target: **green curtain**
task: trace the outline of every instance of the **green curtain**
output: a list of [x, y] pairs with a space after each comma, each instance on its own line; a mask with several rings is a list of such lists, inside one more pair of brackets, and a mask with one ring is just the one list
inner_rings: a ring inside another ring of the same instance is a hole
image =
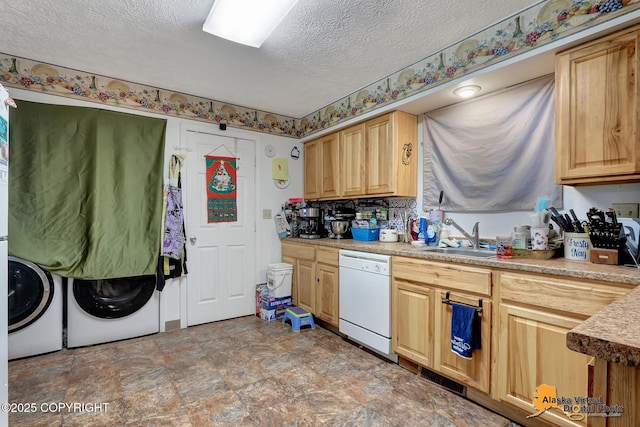
[[85, 279], [113, 278], [151, 274], [155, 273], [159, 254], [162, 218], [164, 145], [166, 121], [158, 119], [98, 109], [55, 105], [20, 101], [10, 117], [11, 145], [9, 178], [9, 254], [40, 264], [50, 271], [66, 277]]

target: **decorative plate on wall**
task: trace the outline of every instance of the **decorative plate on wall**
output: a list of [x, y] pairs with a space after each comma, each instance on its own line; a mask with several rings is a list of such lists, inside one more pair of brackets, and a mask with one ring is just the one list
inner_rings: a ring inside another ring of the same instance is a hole
[[284, 189], [288, 187], [289, 183], [289, 180], [281, 180], [275, 179], [273, 180], [276, 187], [280, 189]]
[[264, 151], [265, 155], [269, 158], [273, 158], [275, 155], [275, 148], [271, 145], [267, 145], [266, 147], [265, 145]]

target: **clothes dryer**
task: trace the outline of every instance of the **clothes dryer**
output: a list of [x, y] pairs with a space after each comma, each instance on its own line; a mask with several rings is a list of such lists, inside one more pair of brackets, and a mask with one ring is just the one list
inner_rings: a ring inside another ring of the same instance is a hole
[[9, 360], [52, 352], [63, 349], [63, 279], [59, 276], [49, 272], [32, 262], [15, 257], [8, 256], [8, 356]]
[[156, 280], [154, 275], [111, 279], [87, 280], [67, 279], [67, 347], [71, 348], [97, 344], [126, 339], [156, 333], [160, 330], [160, 294], [156, 289]]

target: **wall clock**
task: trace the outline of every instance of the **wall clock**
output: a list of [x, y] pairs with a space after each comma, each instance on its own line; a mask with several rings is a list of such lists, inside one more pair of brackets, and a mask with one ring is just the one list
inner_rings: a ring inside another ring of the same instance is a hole
[[271, 158], [275, 156], [275, 149], [272, 145], [268, 145], [264, 147], [264, 152], [267, 157]]

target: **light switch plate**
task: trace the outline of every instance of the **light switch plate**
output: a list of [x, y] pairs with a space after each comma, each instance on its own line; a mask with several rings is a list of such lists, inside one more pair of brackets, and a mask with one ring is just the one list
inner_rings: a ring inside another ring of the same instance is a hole
[[270, 209], [263, 209], [262, 214], [263, 219], [271, 219], [272, 217], [272, 210]]
[[639, 203], [612, 203], [611, 208], [615, 210], [617, 217], [630, 218], [638, 218], [639, 210]]

